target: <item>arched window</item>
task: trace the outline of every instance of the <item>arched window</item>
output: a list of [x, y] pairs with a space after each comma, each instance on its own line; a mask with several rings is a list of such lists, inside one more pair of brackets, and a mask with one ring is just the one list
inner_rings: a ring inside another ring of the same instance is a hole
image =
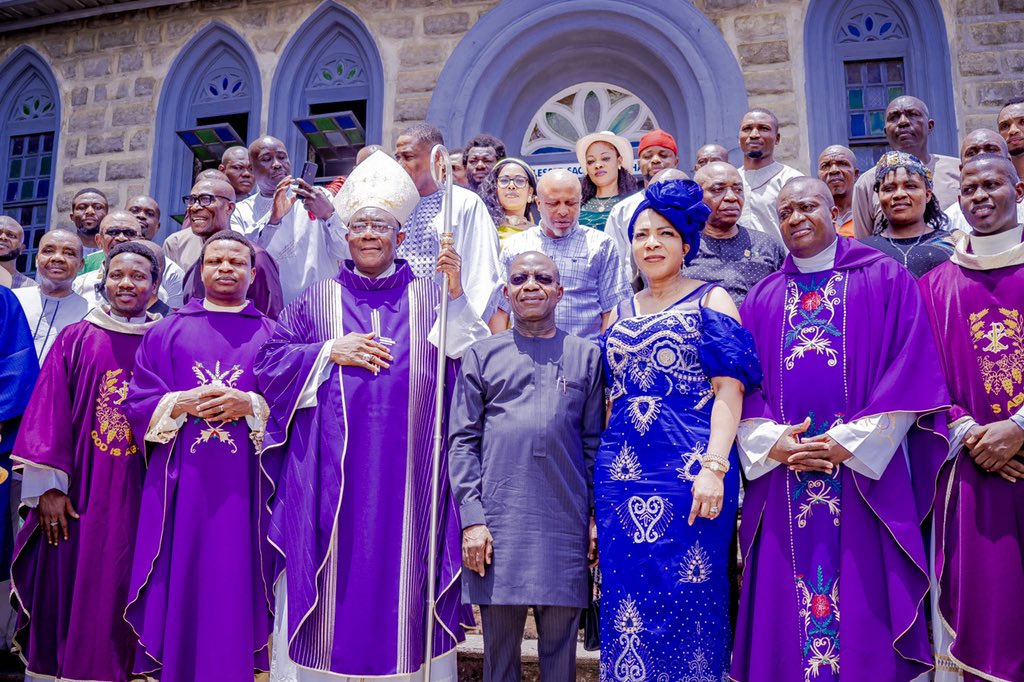
[[41, 237], [48, 228], [60, 116], [60, 104], [57, 86], [50, 69], [40, 55], [30, 48], [21, 46], [0, 66], [0, 92], [4, 93], [5, 106], [0, 107], [0, 167], [3, 179], [2, 214], [15, 218], [24, 228], [26, 249], [16, 263], [18, 270], [27, 275], [34, 274], [36, 251]]
[[329, 0], [319, 7], [303, 24], [289, 42], [279, 59], [272, 87], [274, 95], [270, 104], [268, 133], [285, 141], [294, 169], [304, 161], [315, 161], [318, 166], [318, 180], [323, 181], [347, 174], [354, 167], [356, 153], [367, 143], [380, 143], [382, 133], [383, 67], [378, 50], [364, 23], [351, 11]]
[[890, 101], [905, 94], [914, 95], [927, 103], [937, 124], [929, 145], [932, 151], [948, 153], [957, 150], [948, 48], [941, 10], [933, 0], [895, 5], [884, 0], [836, 2], [825, 0], [812, 0], [805, 25], [806, 80], [812, 165], [821, 149], [831, 144], [845, 144], [855, 151], [861, 171], [871, 167], [887, 147], [884, 129], [884, 113]]
[[[691, 2], [652, 2], [648, 0], [575, 0], [569, 3], [546, 0], [503, 0], [482, 16], [459, 42], [443, 68], [433, 94], [426, 118], [441, 128], [449, 145], [455, 148], [477, 133], [493, 133], [504, 140], [508, 154], [527, 156], [531, 164], [576, 163], [569, 142], [582, 131], [614, 126], [619, 112], [629, 119], [630, 135], [640, 132], [649, 119], [676, 137], [682, 165], [690, 164], [698, 147], [712, 141], [737, 150], [737, 125], [747, 106], [746, 88], [737, 59], [714, 23]], [[571, 104], [562, 103], [572, 114], [559, 107], [559, 99], [575, 97]]]
[[153, 169], [153, 193], [162, 206], [164, 216], [172, 216], [180, 222], [183, 216], [182, 196], [188, 193], [198, 171], [216, 167], [225, 148], [239, 144], [245, 145], [259, 134], [261, 91], [260, 75], [253, 53], [240, 36], [221, 22], [215, 20], [190, 40], [178, 55], [165, 78], [158, 107]]
[[530, 122], [521, 144], [522, 153], [536, 162], [549, 165], [553, 163], [576, 163], [575, 144], [578, 139], [592, 132], [608, 130], [624, 137], [637, 147], [641, 136], [658, 127], [655, 116], [644, 102], [625, 88], [603, 82], [588, 82], [569, 87], [555, 94], [539, 109]]

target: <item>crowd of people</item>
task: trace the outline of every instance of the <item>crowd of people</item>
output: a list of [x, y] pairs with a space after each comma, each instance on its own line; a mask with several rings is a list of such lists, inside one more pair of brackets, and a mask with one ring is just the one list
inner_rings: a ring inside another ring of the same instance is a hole
[[[96, 187], [75, 194], [70, 229], [53, 228], [40, 241], [32, 280], [16, 270], [24, 233], [12, 218], [0, 217], [0, 510], [0, 547], [7, 546], [12, 610], [0, 614], [0, 632], [34, 680], [248, 680], [265, 672], [273, 682], [423, 681], [458, 679], [455, 650], [480, 611], [486, 681], [520, 680], [520, 647], [529, 610], [535, 618], [542, 680], [574, 680], [582, 613], [589, 643], [600, 640], [600, 679], [616, 682], [1024, 681], [1024, 488], [1024, 286], [1024, 98], [1008, 101], [992, 124], [963, 137], [959, 160], [929, 152], [932, 122], [926, 103], [906, 95], [890, 102], [884, 118], [889, 150], [864, 174], [845, 145], [822, 149], [813, 177], [774, 160], [780, 122], [770, 110], [753, 108], [737, 123], [741, 168], [716, 143], [700, 146], [692, 169], [683, 169], [674, 135], [654, 129], [635, 145], [608, 130], [583, 136], [575, 149], [584, 177], [557, 168], [540, 174], [491, 135], [478, 135], [452, 154], [454, 187], [445, 192], [430, 152], [443, 136], [429, 123], [403, 129], [393, 150], [366, 145], [349, 176], [317, 187], [294, 175], [286, 146], [272, 135], [226, 151], [220, 165], [195, 176], [181, 230], [154, 244], [163, 208], [150, 196], [132, 197], [120, 210]], [[432, 456], [435, 428], [444, 433], [436, 535], [431, 537]]]

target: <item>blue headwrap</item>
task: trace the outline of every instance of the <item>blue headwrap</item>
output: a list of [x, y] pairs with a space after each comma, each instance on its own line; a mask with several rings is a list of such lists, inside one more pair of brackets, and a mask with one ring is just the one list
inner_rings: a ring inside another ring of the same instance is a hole
[[646, 189], [644, 198], [635, 211], [628, 226], [628, 237], [632, 241], [635, 221], [644, 210], [652, 209], [671, 223], [689, 248], [684, 260], [686, 266], [699, 254], [700, 235], [712, 211], [703, 202], [703, 190], [695, 181], [688, 180], [671, 180], [653, 183]]

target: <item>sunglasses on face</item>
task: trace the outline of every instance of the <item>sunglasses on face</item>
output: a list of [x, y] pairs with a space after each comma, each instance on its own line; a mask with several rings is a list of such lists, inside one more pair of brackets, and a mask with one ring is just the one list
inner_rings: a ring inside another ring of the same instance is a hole
[[122, 237], [135, 238], [141, 238], [142, 234], [138, 230], [114, 228], [104, 231], [104, 235], [110, 238]]

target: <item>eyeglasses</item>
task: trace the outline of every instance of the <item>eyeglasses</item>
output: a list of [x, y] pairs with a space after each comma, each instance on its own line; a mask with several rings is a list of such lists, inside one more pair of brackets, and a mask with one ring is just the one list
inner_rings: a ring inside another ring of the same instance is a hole
[[103, 234], [109, 238], [115, 238], [121, 236], [131, 238], [141, 238], [143, 235], [137, 230], [126, 228], [124, 229], [114, 228], [103, 231]]
[[371, 233], [378, 235], [385, 235], [395, 228], [386, 222], [380, 221], [360, 221], [349, 224], [348, 228], [350, 233], [356, 235], [364, 234], [368, 229]]
[[216, 198], [222, 199], [229, 202], [233, 200], [223, 195], [201, 194], [199, 195], [187, 195], [182, 197], [182, 200], [186, 207], [191, 207], [197, 203], [204, 208], [208, 207], [214, 203]]
[[516, 286], [522, 286], [532, 279], [539, 285], [544, 286], [549, 286], [554, 284], [555, 280], [554, 276], [545, 273], [527, 274], [518, 273], [509, 276], [509, 284]]
[[525, 188], [528, 183], [528, 178], [523, 175], [519, 175], [515, 176], [502, 176], [497, 178], [497, 185], [501, 188], [507, 188], [513, 184], [518, 188]]

